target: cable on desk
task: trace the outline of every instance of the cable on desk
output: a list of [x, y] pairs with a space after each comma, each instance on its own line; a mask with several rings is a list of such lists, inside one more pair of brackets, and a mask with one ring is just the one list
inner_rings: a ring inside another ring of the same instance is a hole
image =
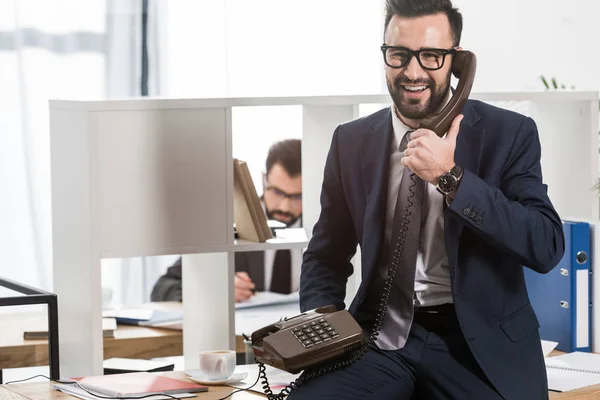
[[228, 395], [222, 398], [218, 399], [219, 400], [224, 400], [239, 392], [244, 391], [248, 391], [255, 386], [258, 382], [260, 378], [260, 373], [257, 377], [256, 381], [249, 387], [247, 388], [241, 388], [233, 391]]
[[15, 380], [3, 383], [6, 384], [10, 384], [24, 382], [38, 377], [42, 377], [47, 379], [50, 380], [50, 378], [44, 375], [36, 375], [25, 379], [19, 380]]

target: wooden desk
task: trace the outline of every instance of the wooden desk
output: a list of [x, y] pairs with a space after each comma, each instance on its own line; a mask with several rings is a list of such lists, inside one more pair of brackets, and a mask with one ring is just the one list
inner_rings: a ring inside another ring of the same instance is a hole
[[[71, 399], [73, 398], [51, 388], [51, 383], [47, 382], [39, 382], [39, 383], [0, 385], [0, 399], [19, 400], [40, 400]], [[553, 392], [549, 393], [549, 400], [600, 400], [600, 385], [590, 387], [568, 392], [559, 393]], [[199, 393], [197, 398], [203, 400], [219, 399], [229, 394], [234, 389], [224, 386], [211, 386], [208, 393]], [[243, 392], [234, 394], [231, 398], [235, 400], [251, 400], [264, 399], [264, 397], [255, 393]], [[178, 372], [166, 372], [161, 374], [174, 378], [188, 381], [184, 372], [176, 371]]]
[[[0, 385], [0, 399], [21, 400], [58, 400], [73, 399], [75, 398], [53, 389], [50, 382], [39, 382], [39, 383]], [[194, 399], [203, 400], [214, 400], [222, 398], [228, 395], [235, 389], [227, 386], [209, 386], [209, 391], [204, 393], [198, 393]], [[246, 392], [239, 392], [230, 397], [230, 399], [237, 400], [257, 400], [264, 399], [265, 396], [252, 392], [244, 391]], [[160, 374], [185, 381], [191, 382], [186, 377], [184, 372], [166, 372]]]
[[[114, 338], [104, 338], [104, 359], [116, 357], [147, 359], [157, 357], [177, 356], [183, 354], [182, 337], [182, 331], [119, 325]], [[0, 319], [0, 370], [8, 368], [15, 368], [48, 365], [48, 340], [23, 340], [23, 331], [31, 319], [45, 319], [44, 313], [38, 312], [26, 312], [24, 313], [3, 315]]]
[[[146, 359], [160, 357], [179, 356], [183, 354], [183, 332], [175, 330], [119, 325], [113, 338], [104, 338], [104, 360], [115, 357]], [[26, 326], [31, 325], [31, 320], [35, 319], [46, 320], [46, 312], [41, 310], [19, 313], [3, 314], [0, 319], [0, 369], [40, 366], [48, 365], [48, 340], [23, 340], [23, 332]], [[181, 303], [170, 303], [153, 303], [152, 306], [158, 308], [181, 308]], [[236, 349], [238, 353], [245, 353], [245, 347], [242, 336], [237, 336], [236, 341]]]

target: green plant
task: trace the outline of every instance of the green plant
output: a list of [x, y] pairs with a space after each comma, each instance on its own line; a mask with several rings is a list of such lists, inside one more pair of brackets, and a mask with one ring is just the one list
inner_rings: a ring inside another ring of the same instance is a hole
[[[551, 80], [552, 87], [549, 85], [547, 80], [545, 76], [541, 74], [540, 78], [546, 90], [555, 89], [566, 89], [566, 85], [561, 83], [560, 88], [555, 77], [552, 77]], [[575, 89], [575, 85], [571, 85], [570, 89]]]

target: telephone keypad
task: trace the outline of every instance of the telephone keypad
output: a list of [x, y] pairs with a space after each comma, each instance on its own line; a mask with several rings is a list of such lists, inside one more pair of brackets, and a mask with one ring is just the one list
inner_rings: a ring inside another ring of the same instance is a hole
[[331, 325], [323, 318], [322, 318], [317, 321], [312, 321], [308, 323], [292, 329], [292, 333], [301, 344], [306, 348], [308, 348], [318, 344], [330, 341], [332, 339], [339, 337], [339, 335]]

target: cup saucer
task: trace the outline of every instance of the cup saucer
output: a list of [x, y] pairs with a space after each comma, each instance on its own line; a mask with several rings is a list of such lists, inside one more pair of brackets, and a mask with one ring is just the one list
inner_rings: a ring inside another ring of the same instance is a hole
[[240, 382], [247, 377], [247, 372], [233, 373], [228, 379], [222, 380], [216, 380], [210, 379], [203, 374], [200, 370], [190, 370], [186, 371], [187, 377], [191, 380], [197, 383], [205, 385], [228, 385]]

